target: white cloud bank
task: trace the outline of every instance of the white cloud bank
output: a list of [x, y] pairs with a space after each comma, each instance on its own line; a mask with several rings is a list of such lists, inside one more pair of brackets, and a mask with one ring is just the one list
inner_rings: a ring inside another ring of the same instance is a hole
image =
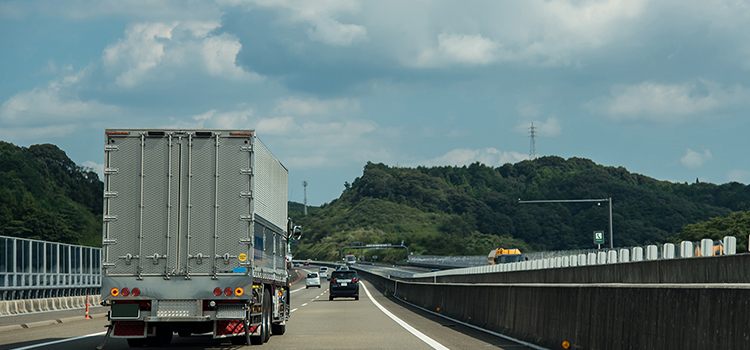
[[460, 166], [468, 165], [475, 162], [479, 162], [489, 166], [500, 166], [507, 163], [515, 163], [522, 160], [528, 159], [528, 155], [526, 155], [511, 151], [501, 151], [494, 148], [476, 149], [463, 148], [452, 150], [441, 156], [428, 160], [420, 162], [416, 165], [433, 166], [443, 166], [447, 165]]
[[251, 109], [245, 109], [230, 111], [209, 110], [203, 113], [185, 118], [174, 118], [164, 127], [175, 128], [194, 128], [239, 129], [251, 126], [255, 129], [258, 135], [266, 144], [273, 143], [274, 152], [285, 155], [283, 164], [298, 169], [307, 169], [324, 168], [354, 163], [363, 163], [372, 159], [390, 159], [390, 154], [382, 145], [382, 131], [377, 123], [371, 120], [352, 118], [352, 114], [360, 109], [358, 100], [343, 99], [321, 100], [313, 98], [301, 99], [294, 97], [278, 100], [272, 113], [277, 115], [262, 115]]
[[310, 40], [333, 46], [349, 46], [355, 43], [367, 40], [367, 28], [362, 25], [341, 22], [336, 18], [343, 14], [359, 13], [361, 9], [360, 1], [340, 0], [223, 0], [218, 2], [231, 6], [243, 6], [251, 10], [255, 7], [272, 8], [283, 11], [282, 20], [292, 26], [302, 23], [307, 25], [306, 32]]
[[[427, 23], [432, 26], [408, 31], [406, 36], [417, 49], [415, 61], [409, 54], [409, 45], [403, 45], [404, 52], [400, 53], [401, 59], [407, 66], [434, 67], [455, 65], [486, 65], [507, 62], [520, 62], [545, 65], [568, 65], [579, 55], [606, 45], [614, 45], [623, 37], [631, 36], [630, 29], [644, 14], [648, 0], [571, 1], [567, 0], [530, 0], [516, 3], [498, 2], [469, 2], [454, 6], [442, 4], [425, 12], [414, 8], [430, 5], [419, 2], [400, 6], [404, 7], [413, 6], [409, 11], [403, 11], [413, 17], [407, 24], [378, 30], [392, 31], [394, 41], [406, 40], [399, 37], [405, 27]], [[375, 10], [376, 15], [387, 16], [392, 14]], [[464, 16], [471, 16], [472, 21], [466, 21]]]
[[9, 140], [18, 140], [27, 137], [62, 137], [68, 135], [74, 131], [80, 123], [93, 121], [105, 116], [114, 116], [121, 115], [121, 109], [117, 106], [105, 104], [95, 100], [82, 100], [79, 95], [81, 82], [86, 80], [91, 69], [88, 67], [76, 73], [64, 72], [69, 74], [51, 81], [45, 85], [37, 87], [29, 91], [22, 91], [6, 100], [0, 108], [0, 137]]
[[154, 23], [138, 23], [129, 25], [123, 38], [105, 48], [102, 57], [102, 62], [106, 71], [114, 77], [116, 86], [124, 88], [132, 88], [149, 81], [169, 79], [170, 75], [176, 75], [185, 71], [199, 71], [211, 77], [237, 81], [253, 82], [263, 79], [256, 73], [246, 71], [236, 64], [236, 57], [242, 48], [237, 37], [226, 33], [216, 35], [210, 34], [220, 26], [220, 22], [188, 22]]
[[438, 35], [438, 45], [436, 49], [429, 48], [422, 52], [417, 60], [417, 65], [422, 67], [439, 66], [448, 65], [453, 63], [471, 65], [486, 65], [492, 63], [496, 60], [497, 51], [499, 47], [498, 43], [478, 35], [460, 35], [442, 33]]
[[610, 96], [597, 98], [586, 104], [588, 109], [596, 113], [602, 113], [616, 120], [644, 120], [660, 122], [680, 122], [686, 120], [695, 115], [710, 113], [720, 109], [744, 103], [750, 94], [742, 86], [738, 85], [723, 89], [719, 83], [703, 80], [699, 80], [693, 83], [673, 84], [660, 84], [652, 82], [645, 82], [635, 85], [617, 85], [612, 87]]

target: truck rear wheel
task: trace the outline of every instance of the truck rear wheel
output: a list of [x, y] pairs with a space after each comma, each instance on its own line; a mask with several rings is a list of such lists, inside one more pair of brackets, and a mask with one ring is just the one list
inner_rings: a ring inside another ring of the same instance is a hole
[[250, 339], [252, 345], [261, 345], [269, 340], [270, 336], [271, 301], [269, 290], [265, 290], [261, 298], [261, 313], [260, 332], [260, 336], [251, 336]]
[[267, 342], [270, 338], [271, 334], [272, 314], [272, 302], [270, 292], [270, 290], [266, 290], [264, 294], [263, 312], [264, 316], [263, 323], [263, 328], [262, 332], [263, 336], [263, 343]]

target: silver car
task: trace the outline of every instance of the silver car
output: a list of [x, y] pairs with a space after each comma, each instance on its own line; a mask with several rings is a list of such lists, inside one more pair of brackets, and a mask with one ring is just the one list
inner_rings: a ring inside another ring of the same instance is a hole
[[306, 288], [315, 287], [321, 288], [320, 279], [318, 273], [314, 272], [312, 272], [307, 274], [306, 281]]
[[329, 279], [328, 272], [328, 267], [320, 267], [318, 272], [319, 276], [322, 280], [324, 277], [327, 281]]

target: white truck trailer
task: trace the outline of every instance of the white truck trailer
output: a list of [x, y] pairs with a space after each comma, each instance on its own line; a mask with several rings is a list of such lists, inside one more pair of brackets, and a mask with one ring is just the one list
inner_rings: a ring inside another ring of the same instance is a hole
[[293, 228], [287, 217], [288, 171], [263, 145], [252, 130], [106, 129], [105, 137], [102, 305], [111, 307], [109, 329], [101, 348], [110, 337], [126, 338], [131, 347], [156, 346], [170, 343], [174, 333], [184, 336], [200, 333], [212, 333], [214, 338], [230, 338], [233, 344], [263, 344], [272, 335], [283, 335], [289, 315], [289, 277], [285, 260], [289, 238], [300, 234], [298, 226]]

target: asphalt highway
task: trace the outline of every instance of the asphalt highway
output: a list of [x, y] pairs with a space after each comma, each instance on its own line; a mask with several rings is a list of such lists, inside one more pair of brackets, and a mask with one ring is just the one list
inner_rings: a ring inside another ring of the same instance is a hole
[[[263, 349], [483, 349], [489, 348], [514, 350], [530, 348], [450, 321], [415, 308], [386, 296], [373, 285], [364, 280], [360, 284], [360, 300], [356, 301], [352, 298], [338, 298], [333, 301], [328, 301], [328, 285], [325, 281], [320, 288], [305, 288], [304, 278], [292, 285], [291, 304], [292, 313], [284, 335], [271, 337], [268, 343], [261, 345]], [[83, 309], [42, 313], [18, 316], [0, 317], [0, 349], [93, 349], [102, 342], [107, 321], [105, 308], [97, 307], [90, 310], [93, 319], [85, 319]], [[240, 349], [248, 346], [233, 345], [228, 341], [215, 340], [209, 335], [195, 335], [181, 339], [175, 333], [171, 344], [164, 348], [195, 349]], [[124, 339], [110, 339], [104, 349], [110, 350], [130, 349]], [[308, 272], [301, 270], [303, 276]]]

